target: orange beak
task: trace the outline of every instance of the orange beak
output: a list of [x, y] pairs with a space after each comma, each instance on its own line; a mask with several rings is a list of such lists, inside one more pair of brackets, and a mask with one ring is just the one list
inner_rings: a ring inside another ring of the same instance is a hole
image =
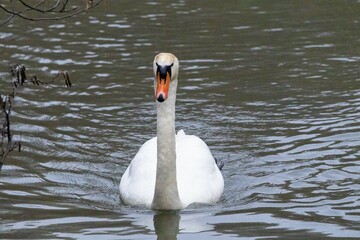
[[156, 76], [156, 81], [157, 81], [156, 85], [155, 98], [157, 101], [161, 102], [165, 101], [168, 97], [168, 93], [170, 82], [170, 73], [168, 72], [166, 72], [166, 76], [165, 77], [160, 74], [160, 72], [158, 72]]

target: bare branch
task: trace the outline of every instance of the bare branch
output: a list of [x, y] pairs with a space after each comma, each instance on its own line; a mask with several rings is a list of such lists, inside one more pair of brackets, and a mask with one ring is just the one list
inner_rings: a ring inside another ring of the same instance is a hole
[[[15, 78], [15, 80], [12, 80], [13, 88], [13, 94], [11, 95], [15, 96], [17, 94], [16, 90], [19, 86], [23, 86], [24, 84], [29, 83], [29, 82], [26, 76], [26, 69], [24, 65], [22, 64], [10, 64], [9, 62], [8, 67], [9, 65], [9, 71], [12, 78]], [[47, 85], [53, 83], [60, 76], [62, 76], [63, 80], [64, 80], [67, 87], [71, 87], [72, 85], [68, 72], [65, 70], [59, 70], [56, 76], [49, 81], [41, 81], [36, 75], [32, 75], [31, 79], [30, 77], [30, 82], [35, 85]]]
[[[33, 6], [28, 5], [28, 4], [21, 0], [18, 1], [21, 3], [30, 10], [39, 11], [37, 12], [45, 13], [45, 11], [37, 8], [37, 6], [31, 7]], [[44, 0], [42, 1], [40, 2], [43, 3], [46, 1]], [[59, 2], [61, 0], [57, 1]]]
[[[73, 8], [69, 11], [66, 11], [66, 8], [70, 0], [64, 0], [63, 3], [61, 0], [57, 0], [55, 4], [51, 8], [43, 10], [37, 7], [43, 4], [46, 0], [43, 0], [34, 6], [29, 5], [23, 0], [18, 0], [26, 9], [22, 11], [18, 11], [10, 10], [6, 7], [0, 4], [0, 8], [7, 13], [10, 14], [9, 18], [0, 24], [0, 27], [10, 22], [14, 17], [18, 17], [30, 21], [36, 21], [55, 20], [59, 20], [73, 17], [86, 12], [91, 9], [99, 5], [99, 4], [105, 0], [96, 0], [98, 1], [90, 0], [86, 0], [86, 4], [83, 8], [79, 9], [77, 7]], [[45, 14], [51, 15], [54, 17], [30, 17], [23, 14], [30, 11]], [[57, 9], [62, 2], [62, 7], [58, 11]], [[68, 13], [65, 16], [64, 13]], [[54, 14], [59, 16], [53, 16]]]
[[20, 146], [21, 146], [20, 142], [13, 142], [12, 140], [12, 136], [10, 124], [10, 117], [12, 105], [11, 98], [10, 96], [5, 96], [4, 98], [1, 94], [0, 97], [0, 114], [5, 116], [1, 127], [0, 128], [1, 139], [0, 146], [1, 150], [0, 157], [0, 172], [3, 165], [3, 163], [8, 154], [17, 148], [19, 148], [19, 152], [20, 150]]
[[70, 79], [67, 71], [63, 70], [60, 70], [57, 75], [53, 80], [55, 80], [58, 76], [62, 75], [60, 76], [63, 76], [63, 78], [67, 87], [71, 87], [72, 86], [72, 82], [71, 84]]
[[[9, 18], [2, 23], [1, 22], [0, 27], [10, 22], [12, 18], [13, 18], [18, 15], [14, 14], [12, 14]], [[44, 0], [42, 1], [41, 1], [36, 5], [33, 7], [35, 8], [39, 7], [41, 5], [46, 1]], [[3, 7], [0, 3], [0, 8], [3, 9], [6, 7]], [[30, 9], [25, 9], [27, 10], [23, 11], [24, 12], [32, 10]], [[17, 12], [19, 13], [17, 14], [23, 13], [21, 12]]]

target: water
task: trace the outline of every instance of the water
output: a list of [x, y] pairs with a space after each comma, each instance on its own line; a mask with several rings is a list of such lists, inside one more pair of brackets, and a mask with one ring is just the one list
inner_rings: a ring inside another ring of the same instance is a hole
[[[61, 69], [67, 70], [73, 83], [72, 89], [66, 88], [61, 79], [52, 85], [39, 87], [29, 84], [20, 89], [13, 106], [12, 121], [16, 135], [22, 139], [23, 152], [13, 153], [7, 158], [0, 176], [0, 238], [83, 239], [228, 239], [286, 238], [315, 239], [329, 237], [360, 238], [360, 44], [359, 26], [360, 5], [359, 1], [301, 2], [213, 1], [205, 3], [194, 1], [181, 1], [171, 4], [164, 1], [137, 2], [108, 0], [96, 9], [76, 18], [53, 22], [26, 22], [19, 19], [0, 29], [1, 68], [0, 73], [2, 95], [9, 89], [8, 61], [26, 65], [28, 77], [35, 73], [42, 80], [49, 80]], [[158, 213], [148, 210], [124, 206], [120, 203], [118, 186], [122, 174], [142, 143], [156, 134], [156, 118], [152, 84], [152, 59], [160, 50], [176, 53], [181, 65], [177, 106], [177, 130], [184, 129], [186, 133], [198, 135], [208, 143], [215, 157], [225, 162], [223, 172], [225, 187], [223, 198], [217, 206], [195, 206], [177, 213]]]

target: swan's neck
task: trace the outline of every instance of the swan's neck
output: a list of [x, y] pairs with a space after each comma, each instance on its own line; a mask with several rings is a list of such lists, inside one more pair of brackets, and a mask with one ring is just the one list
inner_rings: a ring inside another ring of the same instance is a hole
[[155, 189], [154, 197], [152, 205], [152, 208], [157, 209], [181, 209], [181, 204], [178, 192], [176, 172], [176, 153], [175, 130], [175, 109], [176, 95], [177, 81], [175, 78], [170, 84], [168, 98], [167, 100], [161, 103], [157, 102], [157, 167]]

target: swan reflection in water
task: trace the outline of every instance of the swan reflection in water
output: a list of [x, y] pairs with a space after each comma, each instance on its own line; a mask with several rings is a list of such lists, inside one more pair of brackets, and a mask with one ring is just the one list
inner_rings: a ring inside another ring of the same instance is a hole
[[149, 230], [156, 233], [158, 239], [165, 239], [169, 240], [176, 239], [179, 233], [184, 234], [189, 234], [202, 232], [207, 231], [214, 231], [214, 225], [210, 224], [207, 218], [213, 216], [213, 213], [203, 212], [196, 212], [192, 209], [188, 211], [146, 211], [135, 214], [133, 212], [129, 214], [130, 219], [134, 228], [139, 229], [139, 228]]
[[177, 239], [177, 235], [179, 231], [179, 223], [181, 218], [179, 214], [177, 213], [172, 212], [168, 213], [164, 212], [160, 212], [156, 214], [155, 214], [153, 218], [153, 222], [155, 230], [156, 235], [157, 235], [159, 240], [163, 240], [161, 239], [168, 240]]

